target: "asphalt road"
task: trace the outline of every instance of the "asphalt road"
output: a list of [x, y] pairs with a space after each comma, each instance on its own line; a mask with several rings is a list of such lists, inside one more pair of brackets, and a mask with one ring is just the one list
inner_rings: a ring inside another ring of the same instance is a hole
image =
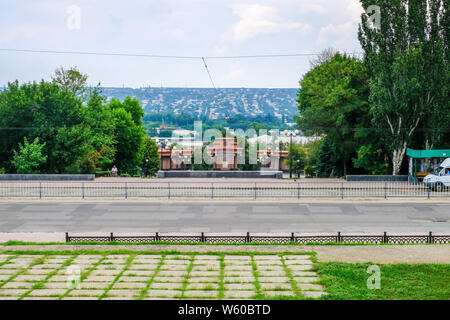
[[450, 203], [424, 202], [335, 202], [240, 202], [142, 202], [132, 201], [66, 202], [35, 201], [13, 202], [2, 201], [0, 205], [0, 232], [152, 232], [213, 232], [217, 233], [228, 232], [289, 232], [322, 233], [342, 231], [356, 233], [391, 232], [406, 233], [421, 232], [450, 233]]

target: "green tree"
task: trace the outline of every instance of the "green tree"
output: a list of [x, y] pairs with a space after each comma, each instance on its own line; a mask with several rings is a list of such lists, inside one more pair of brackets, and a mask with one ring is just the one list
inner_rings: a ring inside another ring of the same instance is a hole
[[308, 136], [326, 136], [328, 143], [332, 145], [340, 156], [339, 160], [340, 164], [339, 171], [345, 175], [347, 174], [347, 165], [361, 143], [357, 138], [369, 126], [371, 118], [369, 112], [368, 96], [369, 92], [367, 72], [362, 62], [355, 58], [337, 53], [332, 57], [323, 60], [322, 64], [318, 64], [304, 76], [300, 83], [301, 87], [298, 98], [298, 106], [300, 114], [296, 119], [298, 128]]
[[121, 172], [129, 174], [137, 174], [139, 170], [139, 167], [142, 163], [142, 151], [145, 134], [145, 130], [142, 124], [138, 126], [133, 119], [133, 115], [127, 111], [125, 105], [114, 99], [110, 104], [115, 125], [116, 149], [117, 150], [115, 158], [116, 162], [115, 164], [119, 170]]
[[[290, 164], [291, 156], [292, 158], [292, 169], [295, 174], [296, 174], [299, 178], [301, 173], [305, 171], [305, 168], [307, 164], [308, 159], [307, 158], [307, 153], [304, 146], [292, 143], [292, 152], [290, 152], [285, 162], [285, 163], [288, 167]], [[290, 147], [288, 147], [288, 150], [290, 150]]]
[[160, 157], [158, 151], [158, 147], [155, 141], [149, 137], [147, 135], [144, 140], [143, 152], [142, 163], [142, 167], [141, 165], [143, 171], [146, 176], [155, 176], [160, 169]]
[[384, 160], [383, 155], [383, 151], [380, 149], [376, 149], [370, 144], [368, 145], [364, 145], [359, 148], [357, 158], [354, 158], [353, 161], [356, 168], [360, 168], [372, 175], [383, 175], [387, 174], [387, 171], [389, 166]]
[[63, 89], [67, 89], [75, 94], [80, 94], [84, 93], [87, 85], [87, 81], [88, 77], [86, 74], [82, 74], [77, 68], [78, 67], [73, 67], [69, 69], [65, 69], [64, 67], [60, 67], [55, 70], [55, 74], [52, 78], [53, 83], [54, 83]]
[[336, 175], [336, 152], [335, 150], [327, 138], [323, 139], [317, 156], [316, 173], [318, 177], [323, 178], [328, 178]]
[[448, 62], [445, 51], [448, 46], [448, 32], [445, 28], [448, 24], [448, 0], [361, 0], [363, 7], [367, 8], [372, 5], [377, 5], [381, 11], [380, 28], [373, 28], [368, 14], [363, 14], [359, 30], [359, 39], [365, 54], [364, 60], [370, 76], [370, 100], [373, 105], [374, 124], [384, 133], [386, 143], [392, 159], [393, 174], [398, 176], [408, 144], [412, 143], [413, 136], [418, 128], [422, 128], [426, 147], [430, 147], [442, 139], [443, 130], [436, 130], [436, 121], [448, 115]]
[[43, 155], [43, 149], [46, 144], [40, 144], [38, 137], [30, 144], [25, 136], [23, 145], [19, 143], [19, 151], [14, 150], [14, 156], [12, 162], [13, 165], [16, 169], [17, 173], [22, 174], [31, 174], [40, 173], [40, 167], [47, 161], [47, 156]]

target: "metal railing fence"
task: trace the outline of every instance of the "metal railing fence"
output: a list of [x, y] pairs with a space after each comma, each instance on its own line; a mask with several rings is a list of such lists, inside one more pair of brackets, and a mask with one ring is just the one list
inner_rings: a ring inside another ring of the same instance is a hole
[[0, 182], [0, 198], [36, 198], [40, 199], [55, 198], [120, 198], [124, 199], [135, 198], [164, 198], [168, 199], [183, 198], [222, 199], [236, 198], [249, 199], [267, 199], [271, 198], [284, 199], [326, 198], [347, 199], [356, 199], [377, 198], [381, 199], [396, 198], [421, 198], [425, 199], [450, 198], [450, 187], [441, 192], [435, 192], [422, 183], [394, 182], [15, 182], [17, 181]]
[[240, 235], [217, 235], [201, 233], [195, 234], [161, 234], [157, 232], [152, 234], [139, 236], [135, 235], [115, 235], [111, 233], [107, 235], [72, 235], [66, 232], [66, 242], [70, 243], [85, 242], [111, 242], [134, 243], [168, 242], [171, 243], [198, 243], [215, 244], [219, 243], [238, 244], [247, 244], [252, 243], [259, 244], [311, 244], [315, 243], [322, 244], [331, 243], [354, 244], [446, 244], [450, 243], [450, 235], [434, 234], [432, 232], [422, 235], [401, 235], [397, 234], [393, 235], [384, 232], [384, 234], [372, 235], [363, 234], [359, 235], [345, 235], [340, 232], [336, 234], [322, 235], [305, 235], [293, 233], [284, 235], [256, 234], [247, 233]]

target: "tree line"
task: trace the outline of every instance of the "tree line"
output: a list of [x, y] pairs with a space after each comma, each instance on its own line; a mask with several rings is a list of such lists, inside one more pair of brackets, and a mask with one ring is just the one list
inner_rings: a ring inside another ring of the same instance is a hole
[[159, 160], [158, 149], [155, 142], [146, 136], [142, 120], [144, 113], [138, 100], [128, 97], [122, 101], [113, 99], [107, 103], [98, 87], [88, 88], [86, 84], [87, 76], [81, 73], [75, 67], [68, 70], [61, 68], [56, 70], [52, 81], [44, 81], [21, 84], [17, 81], [9, 83], [6, 89], [0, 92], [0, 167], [4, 173], [94, 173], [100, 171], [109, 171], [115, 164], [121, 173], [131, 175], [154, 175], [159, 168]]
[[345, 175], [349, 173], [386, 174], [390, 172], [397, 176], [405, 166], [405, 154], [407, 148], [427, 149], [450, 148], [449, 61], [449, 0], [360, 0], [364, 8], [377, 4], [381, 11], [379, 25], [374, 25], [370, 16], [366, 13], [362, 14], [358, 37], [364, 53], [363, 59], [328, 49], [315, 61], [311, 62], [311, 70], [302, 77], [297, 101], [300, 114], [296, 119], [299, 128], [307, 135], [322, 136], [320, 145], [312, 148], [314, 152], [309, 157], [314, 159], [314, 176]]

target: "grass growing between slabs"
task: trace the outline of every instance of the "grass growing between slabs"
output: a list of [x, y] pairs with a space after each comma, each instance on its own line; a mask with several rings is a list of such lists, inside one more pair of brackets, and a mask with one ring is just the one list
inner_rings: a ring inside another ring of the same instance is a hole
[[367, 272], [369, 266], [374, 265], [369, 263], [363, 264], [335, 263], [316, 263], [318, 273], [321, 278], [320, 283], [324, 285], [329, 294], [323, 298], [337, 300], [343, 299], [348, 300], [354, 299], [363, 300], [450, 300], [450, 264], [441, 265], [433, 264], [391, 264], [379, 265], [381, 273], [380, 289], [369, 289], [367, 285], [367, 279], [374, 274]]

